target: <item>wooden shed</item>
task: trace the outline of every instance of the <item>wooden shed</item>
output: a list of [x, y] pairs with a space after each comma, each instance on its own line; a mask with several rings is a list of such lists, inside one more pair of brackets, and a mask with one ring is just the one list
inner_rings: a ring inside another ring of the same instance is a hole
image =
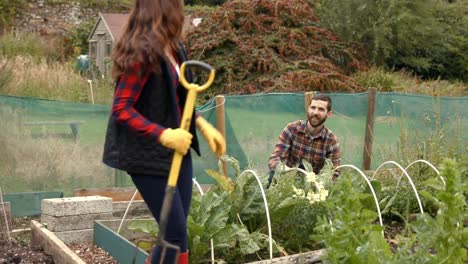
[[[115, 43], [119, 38], [128, 19], [129, 15], [127, 14], [105, 13], [99, 13], [99, 17], [88, 38], [89, 44], [89, 58], [92, 63], [95, 64], [103, 75], [107, 75], [110, 71], [111, 54]], [[192, 19], [190, 14], [185, 17], [184, 31], [186, 32], [196, 26], [201, 22], [201, 18]]]
[[89, 55], [90, 61], [96, 65], [103, 75], [107, 75], [110, 69], [110, 58], [112, 51], [112, 49], [116, 41], [120, 36], [124, 26], [128, 18], [129, 14], [101, 13], [99, 11], [99, 17], [88, 38], [89, 44]]

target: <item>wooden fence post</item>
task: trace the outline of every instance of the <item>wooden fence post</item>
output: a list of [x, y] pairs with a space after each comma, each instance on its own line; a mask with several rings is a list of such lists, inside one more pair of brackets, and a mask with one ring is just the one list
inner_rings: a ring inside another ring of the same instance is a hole
[[363, 170], [370, 170], [372, 151], [373, 140], [374, 128], [375, 115], [376, 99], [376, 92], [377, 92], [376, 88], [369, 88], [368, 93], [368, 107], [366, 125], [365, 134], [365, 138], [363, 156]]
[[[223, 136], [226, 140], [226, 135], [225, 114], [225, 101], [226, 99], [224, 95], [218, 95], [215, 97], [216, 107], [216, 126], [218, 130]], [[223, 172], [225, 177], [227, 177], [227, 169], [226, 162], [222, 160], [223, 168]]]
[[307, 92], [305, 93], [304, 94], [304, 98], [305, 108], [305, 112], [307, 115], [307, 110], [309, 107], [313, 97], [314, 92]]

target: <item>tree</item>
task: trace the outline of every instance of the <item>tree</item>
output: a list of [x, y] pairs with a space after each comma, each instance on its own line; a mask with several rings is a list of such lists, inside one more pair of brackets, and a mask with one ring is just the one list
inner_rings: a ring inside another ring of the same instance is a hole
[[337, 33], [342, 39], [348, 42], [358, 42], [364, 44], [372, 62], [378, 65], [385, 65], [390, 68], [403, 68], [408, 69], [424, 77], [433, 78], [441, 77], [467, 79], [467, 31], [468, 25], [466, 15], [467, 9], [465, 4], [460, 2], [450, 3], [446, 1], [432, 0], [316, 0], [314, 2], [317, 8], [321, 24]]

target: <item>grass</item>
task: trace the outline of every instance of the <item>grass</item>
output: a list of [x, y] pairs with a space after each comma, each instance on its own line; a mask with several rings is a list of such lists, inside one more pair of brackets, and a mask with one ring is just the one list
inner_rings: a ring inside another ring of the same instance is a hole
[[21, 125], [21, 113], [15, 111], [8, 107], [2, 106], [0, 110], [0, 118], [4, 124], [0, 138], [0, 146], [2, 153], [0, 160], [0, 183], [5, 193], [29, 191], [41, 191], [60, 190], [69, 195], [75, 189], [89, 187], [109, 187], [113, 185], [113, 171], [101, 163], [102, 150], [102, 144], [75, 144], [70, 138], [54, 137], [38, 137], [29, 129]]
[[34, 62], [38, 63], [44, 60], [48, 62], [58, 61], [62, 61], [65, 57], [70, 55], [70, 51], [66, 48], [67, 46], [64, 38], [45, 38], [36, 33], [22, 33], [8, 32], [0, 37], [0, 56], [12, 59], [18, 56], [27, 56], [32, 58]]
[[[62, 101], [90, 103], [92, 100], [90, 90], [90, 86], [86, 78], [84, 78], [74, 70], [74, 61], [64, 63], [56, 62], [49, 63], [45, 60], [37, 61], [31, 56], [17, 56], [10, 58], [6, 57], [0, 58], [0, 65], [6, 65], [0, 68], [0, 82], [4, 82], [0, 89], [0, 94], [50, 99]], [[113, 86], [112, 81], [105, 79], [99, 79], [92, 82], [93, 94], [95, 103], [108, 104], [112, 101], [113, 95]]]
[[383, 92], [397, 92], [419, 94], [434, 96], [466, 96], [468, 91], [468, 85], [460, 81], [450, 81], [437, 79], [435, 80], [422, 80], [408, 72], [404, 71], [398, 71], [396, 72], [374, 67], [366, 71], [358, 72], [353, 76], [359, 84], [365, 87], [374, 87]]

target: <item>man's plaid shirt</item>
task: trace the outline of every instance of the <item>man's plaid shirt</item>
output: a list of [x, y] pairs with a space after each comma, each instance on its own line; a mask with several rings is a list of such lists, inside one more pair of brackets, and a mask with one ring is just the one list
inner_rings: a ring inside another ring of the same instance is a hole
[[[279, 137], [279, 139], [274, 151], [269, 159], [269, 167], [271, 171], [274, 171], [279, 163], [284, 162], [287, 167], [294, 167], [300, 165], [303, 159], [307, 161], [313, 166], [313, 171], [317, 174], [323, 167], [327, 158], [331, 160], [334, 167], [340, 166], [341, 157], [339, 143], [337, 138], [333, 133], [333, 132], [324, 126], [318, 135], [314, 136], [311, 135], [307, 127], [307, 122], [304, 120], [299, 120], [288, 124]], [[334, 177], [339, 176], [339, 170], [335, 170]]]

